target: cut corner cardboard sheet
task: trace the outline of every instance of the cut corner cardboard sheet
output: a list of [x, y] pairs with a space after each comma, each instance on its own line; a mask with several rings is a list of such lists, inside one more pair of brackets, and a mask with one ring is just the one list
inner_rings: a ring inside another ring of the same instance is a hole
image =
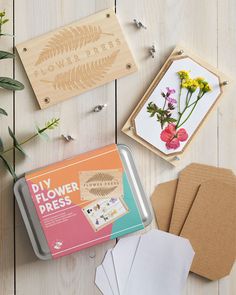
[[158, 228], [159, 229], [168, 233], [170, 224], [174, 203], [177, 186], [178, 180], [176, 179], [174, 180], [159, 184], [154, 191], [151, 197], [151, 201], [152, 205], [155, 215]]
[[225, 182], [214, 179], [203, 182], [200, 187], [194, 202], [181, 232], [181, 236], [190, 240], [193, 248], [196, 253], [192, 264], [191, 271], [211, 280], [217, 280], [229, 274], [235, 261], [236, 253], [236, 189], [235, 185], [229, 184], [230, 175], [226, 173]]
[[179, 235], [189, 212], [192, 205], [197, 194], [200, 184], [208, 180], [213, 179], [217, 181], [221, 181], [232, 186], [236, 186], [236, 178], [233, 172], [229, 169], [215, 167], [196, 163], [193, 163], [189, 165], [180, 173], [178, 183], [175, 199], [174, 205], [173, 212], [170, 225], [169, 232], [174, 234]]
[[116, 15], [113, 9], [106, 9], [83, 19], [43, 35], [17, 45], [16, 47], [39, 104], [41, 109], [43, 109], [94, 88], [119, 78], [137, 71], [137, 66], [131, 51], [128, 45]]
[[210, 280], [216, 280], [228, 275], [230, 272], [236, 257], [236, 177], [230, 169], [221, 168], [200, 164], [193, 163], [186, 167], [179, 175], [179, 179], [159, 184], [153, 193], [151, 201], [159, 229], [187, 238], [190, 242], [196, 254], [191, 269], [192, 272], [197, 274]]

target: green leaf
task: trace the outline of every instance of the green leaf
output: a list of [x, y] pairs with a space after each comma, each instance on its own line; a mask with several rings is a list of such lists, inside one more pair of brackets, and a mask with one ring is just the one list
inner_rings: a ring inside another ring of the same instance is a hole
[[20, 152], [21, 152], [22, 155], [27, 156], [25, 152], [21, 146], [22, 145], [16, 144], [14, 145], [16, 149]]
[[2, 22], [2, 24], [4, 24], [10, 20], [8, 19], [4, 19]]
[[0, 87], [6, 89], [15, 91], [24, 89], [24, 85], [20, 82], [14, 79], [6, 77], [0, 77]]
[[7, 116], [8, 115], [6, 111], [4, 109], [0, 108], [0, 114], [6, 115]]
[[147, 112], [150, 113], [150, 117], [152, 117], [156, 114], [155, 113], [159, 112], [159, 109], [155, 103], [151, 102], [150, 102], [147, 107]]
[[6, 13], [4, 9], [3, 11], [0, 12], [0, 16], [1, 18], [5, 16]]
[[0, 36], [9, 36], [14, 37], [14, 35], [5, 33], [0, 33]]
[[177, 120], [173, 118], [167, 118], [167, 122], [169, 123], [173, 123], [177, 122]]
[[0, 157], [0, 158], [7, 169], [12, 176], [13, 176], [14, 180], [18, 179], [17, 178], [17, 177], [13, 168], [11, 164], [9, 163], [8, 162], [1, 154]]
[[45, 126], [46, 128], [51, 130], [55, 128], [56, 127], [58, 127], [60, 119], [58, 118], [53, 118], [45, 124]]
[[161, 115], [165, 115], [166, 114], [166, 110], [158, 109], [157, 112], [158, 113]]
[[1, 154], [4, 150], [4, 148], [3, 143], [1, 137], [0, 140], [0, 152]]
[[45, 132], [41, 133], [39, 133], [39, 136], [43, 139], [47, 141], [50, 139], [47, 133]]
[[39, 126], [35, 125], [36, 131], [39, 136], [43, 139], [45, 140], [49, 140], [49, 137], [47, 133], [45, 132], [40, 132], [41, 130]]
[[25, 156], [26, 156], [26, 154], [22, 147], [21, 146], [18, 142], [15, 136], [10, 127], [8, 127], [8, 130], [9, 134], [13, 140], [14, 144], [14, 147], [19, 151]]
[[49, 121], [45, 123], [45, 127], [38, 130], [38, 134], [39, 133], [41, 134], [47, 130], [52, 130], [57, 127], [58, 127], [60, 119], [61, 118], [54, 118]]
[[0, 51], [0, 61], [1, 59], [14, 58], [14, 54], [13, 54], [9, 52], [4, 51]]

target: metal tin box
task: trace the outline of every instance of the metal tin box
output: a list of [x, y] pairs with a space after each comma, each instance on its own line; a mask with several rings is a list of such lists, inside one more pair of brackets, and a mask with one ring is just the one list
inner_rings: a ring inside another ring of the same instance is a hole
[[[44, 229], [40, 220], [39, 215], [32, 198], [32, 192], [30, 192], [29, 186], [27, 182], [26, 175], [18, 180], [15, 184], [14, 189], [15, 196], [18, 203], [19, 207], [21, 213], [28, 232], [29, 237], [31, 241], [34, 251], [38, 258], [45, 260], [49, 259], [54, 258], [51, 251]], [[118, 145], [111, 145], [116, 148], [123, 166], [123, 169], [127, 177], [127, 180], [141, 218], [144, 228], [151, 223], [152, 218], [148, 203], [137, 172], [131, 153], [128, 147], [122, 144]], [[36, 173], [39, 171], [43, 171], [42, 168], [32, 172]], [[85, 248], [93, 245], [88, 244], [82, 248]], [[110, 239], [118, 237], [117, 235], [113, 235]], [[52, 165], [51, 165], [43, 169], [49, 169]], [[102, 239], [96, 243], [102, 242], [104, 240]], [[80, 194], [82, 194], [82, 187], [80, 190]], [[124, 230], [124, 234], [129, 233]], [[119, 236], [123, 235], [122, 232]], [[66, 255], [71, 253], [65, 253]], [[72, 158], [67, 161], [74, 159]], [[80, 249], [74, 251], [79, 251]]]

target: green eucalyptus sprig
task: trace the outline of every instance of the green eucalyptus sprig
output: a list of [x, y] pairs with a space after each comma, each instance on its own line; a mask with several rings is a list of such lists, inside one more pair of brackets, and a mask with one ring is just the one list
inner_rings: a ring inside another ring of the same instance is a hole
[[6, 10], [0, 12], [0, 36], [9, 35], [7, 34], [2, 33], [2, 26], [10, 20], [6, 18], [5, 15], [6, 15], [5, 11]]
[[[13, 79], [9, 77], [0, 77], [0, 88], [5, 88], [3, 89], [9, 90], [16, 91], [24, 89], [24, 85], [20, 82], [15, 79]], [[0, 37], [3, 36], [12, 36], [8, 34], [2, 32], [2, 28], [4, 24], [5, 24], [10, 20], [5, 17], [6, 14], [5, 11], [1, 11], [0, 14]], [[0, 51], [0, 60], [7, 59], [14, 59], [15, 56], [12, 53], [4, 51]], [[7, 113], [4, 109], [0, 108], [0, 114], [7, 115]]]
[[8, 126], [8, 131], [10, 136], [13, 140], [13, 146], [9, 148], [5, 149], [4, 150], [4, 145], [2, 140], [0, 137], [0, 158], [2, 162], [11, 175], [13, 176], [14, 180], [16, 180], [17, 176], [11, 163], [5, 158], [5, 154], [13, 150], [14, 149], [21, 153], [24, 156], [26, 156], [26, 153], [22, 147], [25, 144], [31, 141], [37, 137], [39, 136], [41, 137], [48, 138], [46, 131], [52, 130], [58, 127], [60, 119], [58, 118], [52, 118], [50, 121], [46, 122], [44, 127], [40, 128], [41, 127], [36, 126], [36, 132], [32, 135], [21, 142], [18, 141], [12, 130]]

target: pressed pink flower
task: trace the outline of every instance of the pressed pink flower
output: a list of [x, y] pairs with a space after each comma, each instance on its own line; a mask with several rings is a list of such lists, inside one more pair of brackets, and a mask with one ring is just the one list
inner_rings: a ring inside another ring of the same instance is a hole
[[174, 104], [178, 103], [177, 102], [177, 100], [169, 96], [167, 96], [166, 99], [169, 103]]
[[166, 87], [167, 92], [167, 96], [168, 96], [175, 93], [176, 92], [175, 89], [172, 89], [168, 87]]
[[170, 141], [165, 143], [167, 144], [166, 145], [167, 149], [176, 149], [180, 146], [180, 142], [178, 138], [174, 138]]
[[176, 149], [180, 146], [180, 142], [183, 142], [187, 140], [188, 136], [188, 135], [185, 129], [184, 128], [180, 128], [180, 129], [176, 131], [176, 127], [175, 124], [170, 124], [161, 132], [160, 137], [162, 141], [166, 142], [166, 145], [167, 149]]

